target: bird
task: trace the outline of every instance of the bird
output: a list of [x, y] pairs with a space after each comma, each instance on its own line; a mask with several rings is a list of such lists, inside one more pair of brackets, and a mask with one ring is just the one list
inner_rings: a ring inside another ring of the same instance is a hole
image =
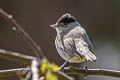
[[97, 58], [94, 53], [93, 48], [93, 47], [85, 30], [79, 23], [76, 19], [76, 18], [71, 15], [72, 14], [67, 13], [65, 14], [64, 14], [59, 18], [55, 24], [50, 25], [50, 27], [54, 28], [55, 29], [57, 33], [55, 41], [55, 45], [58, 53], [65, 61], [61, 67], [61, 68], [64, 67], [67, 62], [73, 63], [77, 63], [86, 62], [85, 68], [87, 69], [87, 61], [96, 61], [97, 59]]

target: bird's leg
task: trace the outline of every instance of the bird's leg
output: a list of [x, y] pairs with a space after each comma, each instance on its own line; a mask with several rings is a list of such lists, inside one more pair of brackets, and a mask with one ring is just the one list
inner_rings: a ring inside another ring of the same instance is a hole
[[88, 67], [87, 60], [85, 62], [85, 68], [86, 74], [84, 76], [85, 80], [86, 80]]
[[64, 69], [64, 67], [67, 63], [69, 59], [65, 61], [59, 68], [60, 71], [63, 67]]
[[85, 62], [85, 69], [87, 73], [88, 68], [87, 59]]

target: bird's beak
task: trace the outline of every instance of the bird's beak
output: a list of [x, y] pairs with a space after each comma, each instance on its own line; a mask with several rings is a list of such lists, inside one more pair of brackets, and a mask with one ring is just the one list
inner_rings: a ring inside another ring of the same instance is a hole
[[57, 24], [54, 24], [50, 25], [50, 27], [54, 28], [58, 25]]

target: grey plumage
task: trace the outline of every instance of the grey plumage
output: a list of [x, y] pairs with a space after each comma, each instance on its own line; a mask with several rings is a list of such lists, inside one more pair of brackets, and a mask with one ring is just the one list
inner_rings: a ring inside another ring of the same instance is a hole
[[57, 32], [57, 35], [55, 41], [56, 48], [59, 54], [64, 60], [68, 60], [69, 62], [78, 63], [85, 61], [95, 61], [97, 59], [95, 55], [93, 53], [93, 48], [91, 43], [84, 28], [82, 27], [81, 26], [74, 17], [69, 14], [64, 14], [56, 23], [56, 24], [50, 26], [54, 27]]

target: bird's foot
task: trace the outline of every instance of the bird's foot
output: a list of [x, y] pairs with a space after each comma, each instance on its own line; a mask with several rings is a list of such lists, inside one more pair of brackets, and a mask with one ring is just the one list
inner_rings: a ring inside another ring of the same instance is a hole
[[65, 65], [67, 64], [68, 60], [66, 60], [59, 68], [59, 70], [64, 69]]

